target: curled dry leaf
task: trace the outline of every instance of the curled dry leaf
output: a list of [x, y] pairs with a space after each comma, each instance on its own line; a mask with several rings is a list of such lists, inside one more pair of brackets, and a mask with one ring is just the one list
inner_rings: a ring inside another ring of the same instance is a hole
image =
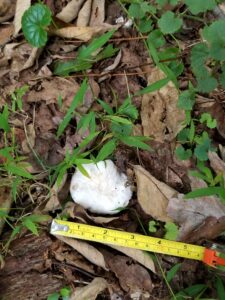
[[168, 214], [176, 223], [180, 225], [178, 240], [187, 240], [187, 236], [189, 236], [191, 232], [205, 222], [208, 217], [213, 217], [217, 220], [225, 216], [225, 207], [217, 197], [202, 197], [195, 199], [191, 199], [185, 200], [183, 194], [178, 194], [178, 196], [170, 199], [167, 210]]
[[[185, 114], [183, 110], [178, 109], [177, 105], [178, 103], [178, 92], [174, 84], [170, 80], [170, 82], [159, 90], [152, 93], [145, 94], [142, 99], [141, 116], [142, 124], [145, 137], [146, 136], [152, 136], [156, 140], [162, 142], [166, 140], [170, 140], [174, 139], [177, 134], [182, 128], [182, 123], [185, 118]], [[165, 77], [165, 74], [161, 70], [156, 67], [152, 71], [148, 78], [148, 84], [150, 85]]]
[[208, 155], [210, 163], [211, 168], [212, 168], [217, 175], [222, 174], [225, 181], [225, 162], [222, 160], [220, 158], [216, 152], [210, 152], [212, 151], [208, 152]]
[[70, 297], [70, 300], [95, 300], [99, 294], [105, 290], [108, 286], [107, 282], [104, 278], [96, 277], [91, 283], [84, 287], [80, 288], [76, 288], [75, 293], [74, 291]]
[[50, 191], [50, 198], [47, 203], [43, 211], [50, 211], [54, 212], [56, 209], [60, 209], [62, 207], [60, 202], [59, 199], [58, 195], [59, 193], [62, 189], [66, 182], [67, 178], [67, 173], [65, 173], [59, 187], [57, 183], [56, 182], [53, 186]]
[[137, 194], [138, 202], [146, 214], [150, 215], [154, 218], [158, 220], [166, 222], [171, 220], [167, 213], [167, 207], [169, 199], [175, 195], [176, 191], [164, 183], [159, 181], [148, 172], [142, 167], [138, 165], [135, 165], [134, 168], [137, 184]]
[[100, 25], [104, 22], [105, 16], [105, 0], [93, 0], [91, 16], [90, 21], [90, 26], [96, 26]]
[[104, 270], [108, 270], [106, 266], [105, 260], [104, 257], [100, 251], [99, 251], [94, 247], [85, 242], [78, 240], [70, 238], [60, 236], [56, 236], [58, 239], [64, 242], [69, 245], [74, 249], [84, 256], [84, 257], [92, 263], [104, 269]]
[[130, 257], [134, 260], [141, 264], [146, 268], [155, 273], [155, 267], [154, 262], [151, 257], [149, 253], [136, 249], [124, 247], [113, 245], [108, 244], [111, 248], [115, 249], [120, 252]]
[[60, 37], [65, 38], [72, 39], [72, 38], [80, 40], [86, 42], [97, 35], [102, 34], [107, 31], [111, 30], [119, 26], [110, 25], [105, 23], [100, 26], [88, 27], [83, 27], [71, 26], [65, 27], [58, 29], [53, 29], [52, 28], [51, 33]]
[[67, 23], [71, 22], [72, 20], [76, 18], [81, 7], [85, 0], [71, 0], [62, 10], [61, 12], [56, 15], [57, 18]]
[[29, 68], [32, 67], [41, 54], [43, 50], [43, 48], [33, 48], [28, 59], [27, 60], [24, 64], [22, 69], [21, 70], [21, 71]]
[[9, 25], [1, 26], [0, 31], [0, 46], [2, 46], [6, 44], [10, 39], [10, 38], [13, 33], [14, 28], [12, 24], [7, 24]]
[[217, 128], [220, 135], [224, 138], [225, 138], [225, 117], [224, 119], [225, 113], [225, 109], [223, 104], [217, 101], [217, 102], [214, 103], [210, 109], [210, 112], [213, 118], [216, 119], [217, 123]]
[[110, 268], [116, 275], [119, 280], [120, 284], [124, 291], [129, 292], [129, 294], [131, 294], [139, 292], [143, 293], [148, 292], [150, 293], [152, 290], [152, 283], [151, 278], [147, 270], [143, 267], [137, 264], [133, 263], [132, 263], [131, 259], [128, 258], [124, 256], [117, 255], [109, 259], [108, 263]]
[[31, 150], [31, 148], [34, 148], [35, 144], [35, 140], [36, 136], [35, 132], [34, 125], [33, 123], [26, 125], [26, 140], [25, 138], [22, 142], [22, 149], [24, 154], [29, 154]]
[[5, 22], [9, 20], [14, 16], [15, 12], [16, 0], [0, 0], [0, 23], [1, 23]]
[[92, 5], [92, 0], [87, 0], [80, 11], [78, 15], [77, 22], [77, 26], [80, 27], [84, 27], [88, 26], [90, 18]]
[[210, 216], [205, 219], [203, 223], [202, 223], [198, 226], [192, 231], [184, 237], [183, 241], [191, 243], [195, 243], [201, 240], [212, 240], [219, 236], [219, 235], [225, 231], [225, 216], [222, 217], [218, 219]]
[[29, 8], [31, 4], [31, 0], [17, 0], [16, 6], [16, 10], [14, 20], [14, 35], [17, 35], [19, 32], [22, 26], [21, 24], [22, 18], [23, 15], [25, 11]]
[[89, 223], [86, 221], [91, 221], [97, 224], [107, 224], [115, 220], [119, 219], [119, 217], [118, 216], [114, 217], [93, 216], [89, 214], [88, 213], [81, 205], [75, 203], [69, 202], [68, 202], [62, 214], [64, 214], [68, 215], [72, 218], [75, 219], [75, 218], [85, 223]]

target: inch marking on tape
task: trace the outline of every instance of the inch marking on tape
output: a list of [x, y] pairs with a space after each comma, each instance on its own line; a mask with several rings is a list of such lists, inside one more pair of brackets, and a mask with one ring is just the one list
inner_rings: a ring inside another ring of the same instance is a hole
[[83, 224], [71, 222], [56, 219], [52, 221], [50, 233], [54, 235], [58, 235], [80, 239], [90, 241], [98, 242], [106, 244], [112, 244], [120, 246], [132, 248], [179, 257], [202, 261], [211, 266], [216, 267], [217, 265], [221, 265], [225, 266], [225, 259], [220, 257], [220, 254], [214, 250], [210, 249], [200, 246], [158, 238], [143, 235], [139, 234], [105, 228]]

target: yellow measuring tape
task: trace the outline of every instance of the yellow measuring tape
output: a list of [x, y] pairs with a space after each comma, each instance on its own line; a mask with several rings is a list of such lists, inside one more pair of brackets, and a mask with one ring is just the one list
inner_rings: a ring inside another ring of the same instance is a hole
[[80, 239], [85, 240], [107, 244], [112, 244], [120, 246], [132, 248], [179, 257], [202, 261], [211, 266], [221, 265], [225, 266], [225, 259], [219, 257], [219, 253], [214, 250], [210, 249], [200, 246], [158, 238], [143, 235], [139, 234], [105, 228], [83, 224], [71, 222], [56, 219], [52, 221], [50, 233], [54, 235], [58, 235]]

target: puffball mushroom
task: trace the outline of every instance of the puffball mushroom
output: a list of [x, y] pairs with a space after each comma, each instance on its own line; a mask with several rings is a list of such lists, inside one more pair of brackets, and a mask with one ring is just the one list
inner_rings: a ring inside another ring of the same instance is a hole
[[128, 184], [128, 179], [126, 175], [122, 173], [119, 173], [117, 168], [114, 163], [110, 159], [105, 161], [100, 161], [97, 163], [84, 164], [82, 165], [87, 172], [89, 177], [83, 175], [77, 168], [74, 174], [71, 181], [70, 190], [71, 195], [74, 201], [92, 212], [102, 214], [114, 214], [118, 213], [117, 209], [123, 207], [127, 206], [132, 195], [132, 191], [131, 188]]

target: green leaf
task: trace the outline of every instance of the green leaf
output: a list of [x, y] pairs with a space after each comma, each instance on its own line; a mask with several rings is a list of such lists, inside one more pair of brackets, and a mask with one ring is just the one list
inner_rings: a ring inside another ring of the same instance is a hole
[[111, 139], [113, 140], [108, 141], [101, 149], [98, 154], [96, 158], [97, 161], [101, 161], [106, 159], [107, 158], [113, 153], [116, 148], [117, 144], [116, 143], [116, 139]]
[[45, 215], [31, 214], [33, 215], [29, 215], [27, 218], [33, 222], [38, 223], [46, 222], [52, 219], [51, 218], [49, 215]]
[[157, 232], [157, 225], [156, 221], [153, 220], [149, 222], [149, 227], [148, 228], [149, 232], [153, 233]]
[[118, 48], [113, 48], [113, 46], [114, 45], [110, 44], [105, 47], [107, 48], [104, 48], [99, 54], [98, 53], [96, 57], [94, 57], [94, 62], [97, 62], [104, 59], [109, 58], [115, 55], [119, 50]]
[[175, 295], [176, 299], [179, 300], [183, 300], [188, 298], [193, 297], [192, 299], [201, 299], [199, 298], [194, 298], [196, 297], [200, 294], [202, 294], [207, 288], [208, 287], [204, 284], [196, 284], [184, 289]]
[[46, 5], [39, 3], [37, 3], [29, 8], [23, 15], [22, 20], [22, 28], [24, 35], [26, 39], [32, 46], [37, 47], [42, 47], [46, 44], [48, 36], [47, 31], [47, 26], [49, 26], [52, 20], [51, 11]]
[[148, 44], [151, 43], [155, 48], [159, 48], [165, 45], [166, 40], [165, 39], [162, 33], [159, 29], [156, 29], [152, 31], [148, 36], [147, 40]]
[[188, 8], [192, 14], [196, 15], [200, 13], [205, 12], [209, 10], [211, 10], [215, 8], [217, 4], [215, 0], [186, 0], [184, 1]]
[[178, 159], [182, 160], [186, 160], [192, 157], [192, 153], [191, 149], [189, 149], [185, 150], [183, 146], [181, 145], [177, 147], [175, 153], [178, 158]]
[[[55, 75], [64, 76], [68, 76], [71, 72], [75, 72], [89, 69], [96, 60], [94, 57], [97, 50], [98, 50], [105, 45], [112, 36], [114, 34], [115, 30], [103, 34], [101, 37], [95, 39], [86, 47], [80, 47], [76, 59], [71, 61], [65, 62], [60, 62], [55, 65], [54, 72]], [[97, 60], [103, 59], [105, 57], [109, 57], [109, 54], [113, 54], [118, 51], [116, 50], [118, 49], [114, 49], [110, 46], [108, 46], [102, 54], [100, 52], [97, 56]]]
[[3, 109], [2, 113], [0, 113], [0, 129], [3, 129], [7, 134], [10, 130], [10, 128], [8, 120], [9, 114], [8, 110], [8, 106], [6, 104]]
[[218, 275], [216, 278], [216, 287], [218, 299], [222, 300], [225, 299], [225, 289], [224, 284], [222, 280]]
[[95, 132], [90, 134], [80, 143], [79, 148], [80, 149], [87, 146], [97, 135], [99, 135], [100, 132]]
[[191, 67], [193, 72], [196, 76], [203, 77], [205, 76], [205, 72], [209, 73], [208, 72], [205, 66], [205, 64], [207, 60], [209, 57], [209, 50], [206, 44], [207, 43], [199, 43], [192, 48], [191, 53]]
[[131, 99], [128, 97], [119, 108], [118, 107], [117, 113], [121, 115], [124, 115], [132, 119], [132, 120], [136, 120], [138, 117], [138, 112], [135, 106], [131, 103]]
[[69, 287], [65, 287], [61, 289], [60, 290], [60, 294], [62, 297], [66, 297], [70, 296], [71, 290]]
[[33, 178], [32, 174], [31, 174], [25, 170], [22, 166], [20, 166], [14, 162], [10, 162], [6, 164], [6, 168], [8, 172], [12, 173], [13, 175], [17, 175], [28, 179], [32, 179]]
[[178, 106], [178, 108], [186, 110], [192, 110], [193, 107], [195, 103], [195, 94], [194, 92], [190, 90], [187, 90], [183, 92], [179, 95]]
[[167, 272], [166, 277], [167, 282], [171, 282], [171, 281], [177, 273], [179, 270], [182, 264], [180, 263], [179, 263], [175, 265]]
[[176, 17], [174, 13], [170, 11], [168, 11], [164, 13], [158, 21], [158, 25], [162, 32], [162, 33], [167, 34], [172, 34], [178, 31], [181, 27], [183, 22], [181, 21], [183, 20], [178, 17]]
[[156, 8], [148, 3], [147, 1], [142, 1], [139, 3], [132, 3], [129, 7], [128, 12], [129, 16], [135, 18], [140, 19], [144, 18], [146, 13], [156, 13]]
[[151, 31], [153, 27], [152, 24], [152, 20], [147, 19], [149, 18], [143, 18], [145, 19], [141, 19], [138, 28], [141, 33], [147, 33]]
[[205, 76], [200, 77], [198, 76], [196, 77], [197, 81], [197, 89], [201, 92], [206, 93], [210, 93], [212, 91], [217, 87], [218, 83], [216, 79], [210, 75], [206, 73]]
[[127, 136], [131, 135], [133, 126], [131, 125], [133, 124], [120, 124], [113, 122], [112, 123], [110, 127], [112, 132], [115, 136]]
[[221, 187], [205, 187], [207, 188], [203, 188], [197, 189], [185, 195], [185, 199], [190, 199], [199, 197], [212, 196], [216, 195], [223, 196], [225, 193], [225, 189]]
[[92, 124], [92, 128], [91, 132], [94, 132], [96, 127], [95, 120], [95, 113], [93, 111], [89, 112], [89, 113], [82, 116], [77, 125], [77, 130], [82, 129], [82, 133], [83, 132], [91, 125], [91, 123], [93, 120], [94, 118], [94, 123]]
[[182, 129], [178, 134], [177, 137], [177, 141], [181, 143], [185, 143], [189, 140], [190, 128], [186, 128]]
[[217, 60], [225, 60], [225, 36], [222, 34], [220, 34], [224, 31], [225, 25], [225, 20], [222, 19], [214, 22], [209, 26], [205, 26], [205, 27], [202, 32], [203, 36], [207, 41], [209, 45], [210, 53], [211, 57]]
[[211, 115], [212, 114], [207, 113], [203, 113], [201, 116], [200, 121], [200, 123], [202, 123], [206, 122], [207, 126], [207, 127], [211, 129], [216, 128], [217, 124], [217, 123], [216, 119], [213, 119]]
[[63, 132], [71, 120], [73, 116], [75, 110], [83, 101], [84, 96], [87, 90], [88, 85], [87, 84], [87, 80], [85, 79], [82, 83], [80, 88], [79, 90], [73, 99], [73, 100], [64, 118], [60, 124], [57, 131], [57, 137], [60, 137]]
[[221, 68], [222, 74], [221, 72], [219, 79], [220, 79], [220, 83], [224, 89], [225, 87], [225, 64], [224, 62]]
[[143, 142], [149, 139], [145, 137], [135, 136], [121, 136], [120, 138], [121, 142], [123, 142], [125, 144], [129, 146], [138, 148], [149, 151], [151, 150], [151, 147], [147, 144]]
[[103, 109], [108, 113], [106, 114], [113, 115], [114, 111], [113, 113], [113, 110], [109, 104], [99, 99], [98, 100], [98, 101], [103, 108]]
[[58, 300], [60, 296], [60, 294], [56, 292], [54, 293], [49, 295], [47, 299], [48, 300]]
[[171, 80], [167, 77], [162, 79], [158, 81], [157, 81], [150, 85], [137, 92], [136, 92], [134, 96], [138, 96], [153, 92], [157, 90], [159, 90], [167, 84], [167, 83]]
[[106, 116], [103, 118], [113, 121], [111, 122], [119, 123], [127, 125], [131, 125], [132, 124], [131, 121], [125, 118], [118, 116], [114, 115], [110, 116], [112, 115], [108, 116]]
[[30, 230], [33, 234], [38, 236], [39, 235], [38, 232], [36, 224], [28, 217], [30, 216], [23, 218], [22, 222], [25, 227]]
[[166, 231], [166, 234], [164, 236], [165, 239], [170, 240], [176, 240], [178, 233], [178, 229], [177, 225], [171, 222], [167, 222], [164, 227]]
[[197, 158], [201, 161], [205, 161], [208, 160], [208, 151], [214, 151], [214, 149], [211, 144], [211, 141], [209, 137], [207, 132], [203, 132], [203, 134], [199, 137], [196, 136], [195, 139], [197, 146], [195, 148], [194, 153]]

